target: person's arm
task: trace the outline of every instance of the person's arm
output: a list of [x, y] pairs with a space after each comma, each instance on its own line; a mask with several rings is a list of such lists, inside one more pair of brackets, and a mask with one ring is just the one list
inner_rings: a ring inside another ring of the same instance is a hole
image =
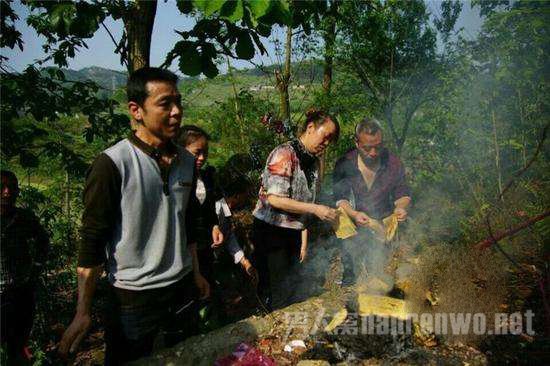
[[336, 164], [333, 173], [333, 195], [336, 206], [342, 208], [346, 213], [357, 225], [365, 227], [369, 226], [370, 222], [370, 219], [364, 212], [355, 210], [350, 203], [349, 198], [352, 192], [352, 189], [348, 175], [346, 170], [348, 170], [347, 166], [349, 162], [346, 158], [341, 158]]
[[364, 213], [365, 212], [354, 210], [349, 201], [345, 200], [341, 200], [337, 202], [337, 206], [343, 209], [346, 213], [357, 225], [366, 227], [369, 226], [371, 220], [369, 216]]
[[195, 242], [188, 245], [188, 249], [190, 253], [192, 259], [192, 263], [194, 279], [196, 285], [198, 289], [200, 294], [200, 298], [203, 299], [210, 297], [210, 287], [208, 281], [204, 278], [200, 272], [199, 262], [197, 252], [197, 246]]
[[269, 204], [277, 209], [291, 213], [298, 214], [314, 214], [322, 220], [332, 221], [336, 219], [337, 215], [336, 210], [325, 206], [312, 203], [303, 202], [292, 199], [290, 194], [292, 177], [294, 173], [294, 162], [296, 158], [295, 153], [287, 146], [283, 145], [276, 148], [269, 156], [264, 173], [262, 176], [262, 185]]
[[78, 281], [78, 297], [76, 313], [71, 323], [64, 333], [59, 345], [58, 352], [63, 358], [67, 357], [69, 353], [73, 353], [77, 350], [78, 346], [87, 333], [91, 325], [91, 309], [92, 301], [96, 286], [97, 280], [103, 271], [103, 266], [92, 267], [94, 268], [77, 267]]
[[228, 252], [234, 260], [234, 264], [240, 263], [244, 256], [244, 252], [240, 245], [239, 244], [235, 235], [232, 231], [231, 233], [227, 234], [229, 236], [226, 240], [226, 248]]
[[116, 222], [120, 222], [120, 215], [121, 189], [122, 181], [120, 173], [112, 160], [105, 154], [101, 154], [93, 163], [87, 175], [83, 193], [84, 207], [82, 219], [82, 225], [80, 230], [81, 238], [78, 250], [78, 267], [91, 268], [105, 263], [106, 256], [106, 244], [111, 238]]
[[305, 229], [301, 231], [301, 239], [300, 258], [300, 263], [302, 263], [306, 260], [308, 249], [308, 231], [309, 230]]
[[331, 208], [327, 206], [311, 203], [301, 202], [287, 197], [283, 197], [273, 194], [269, 194], [267, 198], [270, 205], [276, 208], [287, 212], [299, 214], [312, 214], [316, 215], [319, 219], [327, 221], [332, 221], [336, 219], [337, 215], [336, 210]]
[[77, 277], [78, 281], [78, 299], [75, 317], [64, 333], [58, 349], [61, 356], [66, 358], [69, 352], [75, 352], [90, 326], [91, 322], [91, 306], [97, 280], [102, 273], [105, 260], [105, 250], [107, 242], [112, 234], [115, 223], [119, 218], [121, 194], [120, 196], [121, 179], [120, 174], [113, 162], [106, 154], [101, 154], [94, 162], [88, 172], [84, 189], [84, 209], [82, 218], [81, 237], [78, 253]]

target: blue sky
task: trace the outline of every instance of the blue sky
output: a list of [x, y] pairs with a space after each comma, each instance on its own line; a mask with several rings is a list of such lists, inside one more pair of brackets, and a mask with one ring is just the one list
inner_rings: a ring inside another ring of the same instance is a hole
[[[159, 1], [153, 34], [153, 39], [151, 53], [151, 65], [158, 65], [162, 63], [166, 54], [180, 38], [173, 30], [187, 30], [191, 28], [194, 22], [192, 18], [182, 15], [178, 10], [174, 1]], [[69, 68], [78, 70], [90, 66], [97, 66], [117, 70], [124, 70], [120, 63], [119, 55], [114, 54], [114, 45], [104, 28], [100, 28], [93, 38], [87, 41], [89, 49], [82, 49], [75, 57], [69, 61]], [[44, 57], [41, 46], [44, 42], [44, 38], [38, 36], [34, 30], [26, 25], [25, 20], [29, 13], [27, 8], [17, 0], [12, 4], [20, 18], [16, 23], [16, 28], [21, 32], [24, 43], [24, 51], [12, 50], [5, 48], [1, 50], [2, 55], [8, 57], [8, 65], [19, 72], [37, 59]], [[461, 15], [457, 23], [457, 27], [464, 28], [464, 35], [469, 38], [474, 37], [478, 32], [482, 23], [477, 10], [471, 9], [470, 2], [465, 2]], [[270, 39], [263, 40], [268, 52], [268, 56], [257, 55], [253, 61], [257, 63], [271, 64], [277, 61], [273, 39], [283, 39], [283, 31], [275, 28]], [[115, 21], [109, 18], [104, 22], [117, 41], [122, 33], [122, 21]], [[250, 62], [238, 60], [232, 60], [232, 65], [237, 68], [254, 67]], [[432, 14], [437, 15], [440, 5], [438, 0], [427, 1]], [[176, 71], [176, 64], [171, 68]], [[225, 63], [220, 69], [225, 70]]]

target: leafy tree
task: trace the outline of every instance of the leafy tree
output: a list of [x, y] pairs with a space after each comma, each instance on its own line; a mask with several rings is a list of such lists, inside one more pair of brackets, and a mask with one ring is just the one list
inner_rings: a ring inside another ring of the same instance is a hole
[[[193, 76], [202, 73], [210, 78], [218, 74], [218, 70], [215, 61], [220, 54], [242, 59], [250, 59], [254, 56], [256, 46], [263, 54], [265, 50], [259, 36], [269, 36], [273, 24], [296, 26], [306, 21], [310, 13], [303, 11], [304, 19], [298, 19], [291, 14], [288, 3], [284, 0], [244, 0], [232, 1], [178, 0], [177, 5], [183, 15], [193, 15], [200, 18], [192, 29], [184, 32], [176, 31], [182, 38], [168, 54], [164, 66], [169, 65], [179, 57], [179, 69], [185, 74]], [[111, 36], [115, 46], [115, 52], [120, 54], [122, 63], [126, 65], [130, 72], [138, 68], [149, 65], [152, 31], [156, 14], [157, 1], [141, 0], [130, 2], [114, 0], [102, 1], [35, 1], [25, 0], [24, 3], [34, 12], [26, 21], [48, 40], [43, 47], [48, 56], [59, 66], [67, 66], [67, 58], [72, 58], [80, 48], [87, 47], [86, 40], [92, 37], [101, 26], [106, 28], [104, 22], [107, 15], [124, 22], [124, 33], [118, 41]], [[300, 9], [304, 8], [311, 12], [318, 12], [322, 7], [311, 6], [315, 2], [309, 1], [307, 7], [299, 5]], [[21, 45], [19, 36], [12, 32], [15, 37]], [[9, 3], [5, 1], [2, 4], [9, 8]], [[7, 8], [7, 20], [10, 13]]]
[[[370, 96], [368, 102], [376, 106], [377, 114], [383, 116], [390, 130], [392, 138], [399, 152], [403, 148], [414, 114], [432, 95], [433, 86], [444, 71], [444, 60], [437, 55], [437, 31], [430, 24], [428, 11], [423, 1], [376, 1], [372, 2], [354, 1], [344, 2], [339, 9], [340, 19], [338, 26], [340, 31], [337, 41], [337, 61], [359, 78]], [[441, 21], [447, 31], [451, 29], [461, 7], [453, 7], [451, 11], [445, 13], [450, 20]]]

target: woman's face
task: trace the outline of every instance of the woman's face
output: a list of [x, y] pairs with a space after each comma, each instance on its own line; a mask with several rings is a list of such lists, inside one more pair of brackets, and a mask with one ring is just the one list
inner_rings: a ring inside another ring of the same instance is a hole
[[195, 164], [197, 170], [200, 170], [206, 161], [208, 157], [208, 142], [205, 137], [201, 137], [196, 140], [190, 144], [186, 146], [186, 150], [195, 156], [196, 159]]
[[328, 119], [322, 124], [316, 127], [313, 122], [309, 123], [304, 134], [302, 141], [307, 150], [312, 154], [318, 156], [322, 154], [326, 148], [332, 141], [336, 132], [336, 126], [332, 120]]

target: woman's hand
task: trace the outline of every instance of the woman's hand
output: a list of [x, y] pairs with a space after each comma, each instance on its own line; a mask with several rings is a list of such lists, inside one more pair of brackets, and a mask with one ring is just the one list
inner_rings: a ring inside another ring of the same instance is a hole
[[323, 221], [328, 221], [333, 222], [337, 219], [338, 215], [338, 214], [337, 210], [323, 205], [315, 205], [315, 207], [313, 211], [313, 214]]

